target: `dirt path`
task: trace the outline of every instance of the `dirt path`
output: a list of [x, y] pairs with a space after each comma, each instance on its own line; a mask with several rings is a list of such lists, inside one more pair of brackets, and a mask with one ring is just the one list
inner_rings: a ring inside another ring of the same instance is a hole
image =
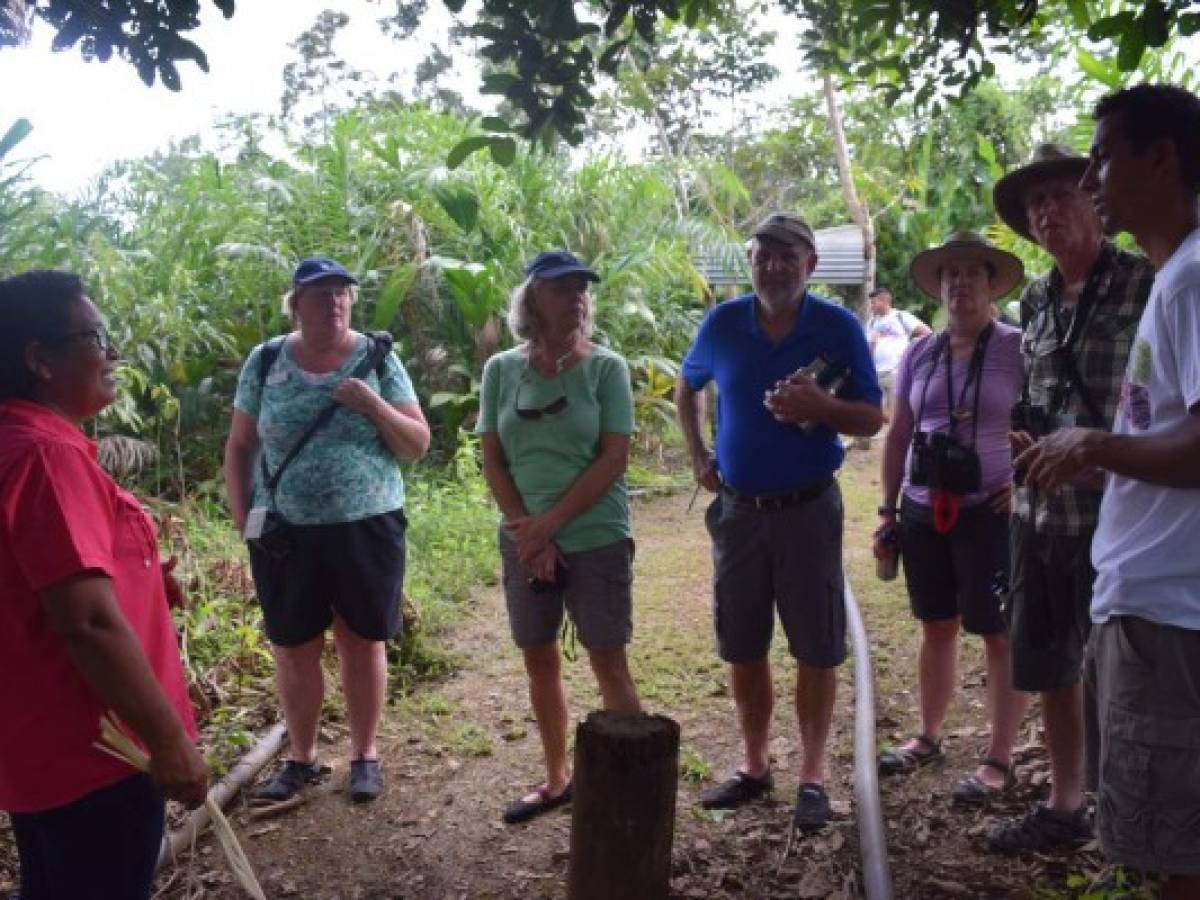
[[[344, 795], [345, 742], [335, 742], [323, 751], [335, 774], [304, 806], [270, 822], [250, 822], [238, 811], [239, 832], [269, 896], [307, 898], [546, 898], [563, 896], [571, 814], [561, 810], [518, 828], [502, 826], [499, 815], [504, 802], [540, 780], [540, 751], [517, 653], [509, 641], [501, 593], [495, 587], [479, 590], [472, 613], [448, 640], [464, 664], [451, 679], [424, 688], [388, 711], [383, 748], [389, 790], [370, 807], [352, 807]], [[790, 810], [796, 787], [796, 730], [789, 702], [778, 703], [771, 747], [778, 784], [774, 799], [730, 814], [708, 814], [695, 805], [700, 789], [737, 763], [738, 745], [726, 675], [713, 650], [709, 601], [710, 561], [700, 502], [689, 512], [687, 494], [635, 504], [636, 561], [634, 673], [648, 709], [675, 717], [682, 727], [681, 775], [675, 841], [673, 897], [851, 897], [860, 895], [857, 842], [851, 802], [853, 689], [849, 666], [843, 667], [830, 766], [836, 821], [824, 832], [789, 843]], [[1033, 896], [1040, 888], [1061, 888], [1066, 871], [1097, 868], [1093, 857], [1013, 862], [981, 853], [981, 833], [991, 817], [1021, 810], [1045, 780], [1044, 760], [1033, 746], [1022, 751], [1021, 790], [1007, 805], [981, 812], [955, 810], [945, 799], [954, 780], [981, 755], [985, 741], [980, 653], [968, 641], [963, 666], [965, 689], [951, 717], [945, 766], [884, 784], [889, 852], [898, 898]], [[913, 729], [914, 633], [900, 581], [885, 585], [875, 580], [866, 547], [877, 496], [874, 455], [853, 457], [842, 478], [847, 510], [846, 562], [872, 639], [879, 700], [880, 741], [885, 743]], [[164, 892], [166, 896], [236, 897], [217, 850], [206, 842], [193, 859], [178, 868]], [[580, 717], [598, 700], [586, 661], [566, 664], [573, 711]], [[779, 647], [775, 650], [777, 695], [789, 699], [794, 670]]]

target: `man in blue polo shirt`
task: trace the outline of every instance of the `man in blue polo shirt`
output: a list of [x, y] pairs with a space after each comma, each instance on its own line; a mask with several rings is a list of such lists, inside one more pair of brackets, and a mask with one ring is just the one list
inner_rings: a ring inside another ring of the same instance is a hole
[[[835, 474], [845, 453], [837, 434], [870, 437], [882, 426], [881, 397], [872, 358], [860, 324], [849, 312], [808, 292], [806, 283], [817, 262], [814, 233], [800, 216], [777, 212], [767, 217], [754, 232], [748, 256], [754, 293], [721, 303], [705, 317], [683, 364], [674, 396], [697, 483], [717, 494], [705, 516], [713, 542], [715, 623], [719, 653], [730, 668], [745, 757], [733, 777], [702, 794], [703, 806], [731, 809], [770, 791], [774, 785], [768, 758], [768, 730], [774, 702], [768, 656], [776, 607], [798, 668], [795, 700], [800, 734], [800, 783], [793, 820], [800, 828], [819, 828], [827, 822], [831, 810], [825, 790], [825, 751], [836, 691], [836, 668], [845, 659], [845, 620], [841, 558], [843, 509]], [[704, 387], [712, 380], [718, 386], [716, 454], [711, 453], [703, 437]], [[799, 372], [815, 362], [824, 371], [819, 381]], [[831, 378], [841, 383], [835, 394], [827, 390]]]

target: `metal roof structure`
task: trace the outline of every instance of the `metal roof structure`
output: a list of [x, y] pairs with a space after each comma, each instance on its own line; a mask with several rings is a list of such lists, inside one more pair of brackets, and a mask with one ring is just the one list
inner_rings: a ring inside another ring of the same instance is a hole
[[[866, 278], [866, 264], [862, 231], [857, 225], [848, 224], [815, 231], [818, 266], [808, 281], [823, 284], [862, 285]], [[750, 281], [744, 246], [735, 242], [719, 247], [709, 246], [695, 256], [696, 268], [709, 284], [715, 287], [725, 285], [748, 285]]]

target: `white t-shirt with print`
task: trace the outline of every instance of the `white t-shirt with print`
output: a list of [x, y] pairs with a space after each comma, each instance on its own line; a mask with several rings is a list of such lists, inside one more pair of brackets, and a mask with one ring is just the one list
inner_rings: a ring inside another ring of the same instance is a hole
[[[1091, 609], [1092, 620], [1100, 624], [1115, 615], [1129, 615], [1166, 625], [1200, 631], [1200, 490], [1164, 487], [1110, 473], [1107, 480], [1092, 549], [1092, 560], [1097, 572]], [[1113, 431], [1120, 434], [1158, 434], [1178, 427], [1200, 401], [1200, 231], [1192, 231], [1158, 273], [1130, 355]]]
[[904, 310], [892, 309], [884, 315], [872, 315], [865, 328], [869, 340], [874, 339], [872, 353], [877, 375], [885, 375], [894, 371], [910, 341], [913, 329], [924, 324], [916, 316]]

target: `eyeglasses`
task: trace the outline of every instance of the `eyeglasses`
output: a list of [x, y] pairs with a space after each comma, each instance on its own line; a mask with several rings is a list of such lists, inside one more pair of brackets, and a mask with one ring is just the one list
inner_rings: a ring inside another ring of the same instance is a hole
[[523, 408], [519, 401], [521, 387], [527, 382], [523, 373], [514, 396], [514, 413], [523, 420], [536, 420], [546, 415], [557, 415], [566, 409], [568, 405], [568, 400], [565, 392], [556, 399], [541, 407]]
[[106, 327], [102, 326], [69, 333], [50, 338], [49, 342], [56, 343], [65, 342], [82, 338], [89, 338], [100, 352], [106, 354], [117, 352], [118, 348]]

